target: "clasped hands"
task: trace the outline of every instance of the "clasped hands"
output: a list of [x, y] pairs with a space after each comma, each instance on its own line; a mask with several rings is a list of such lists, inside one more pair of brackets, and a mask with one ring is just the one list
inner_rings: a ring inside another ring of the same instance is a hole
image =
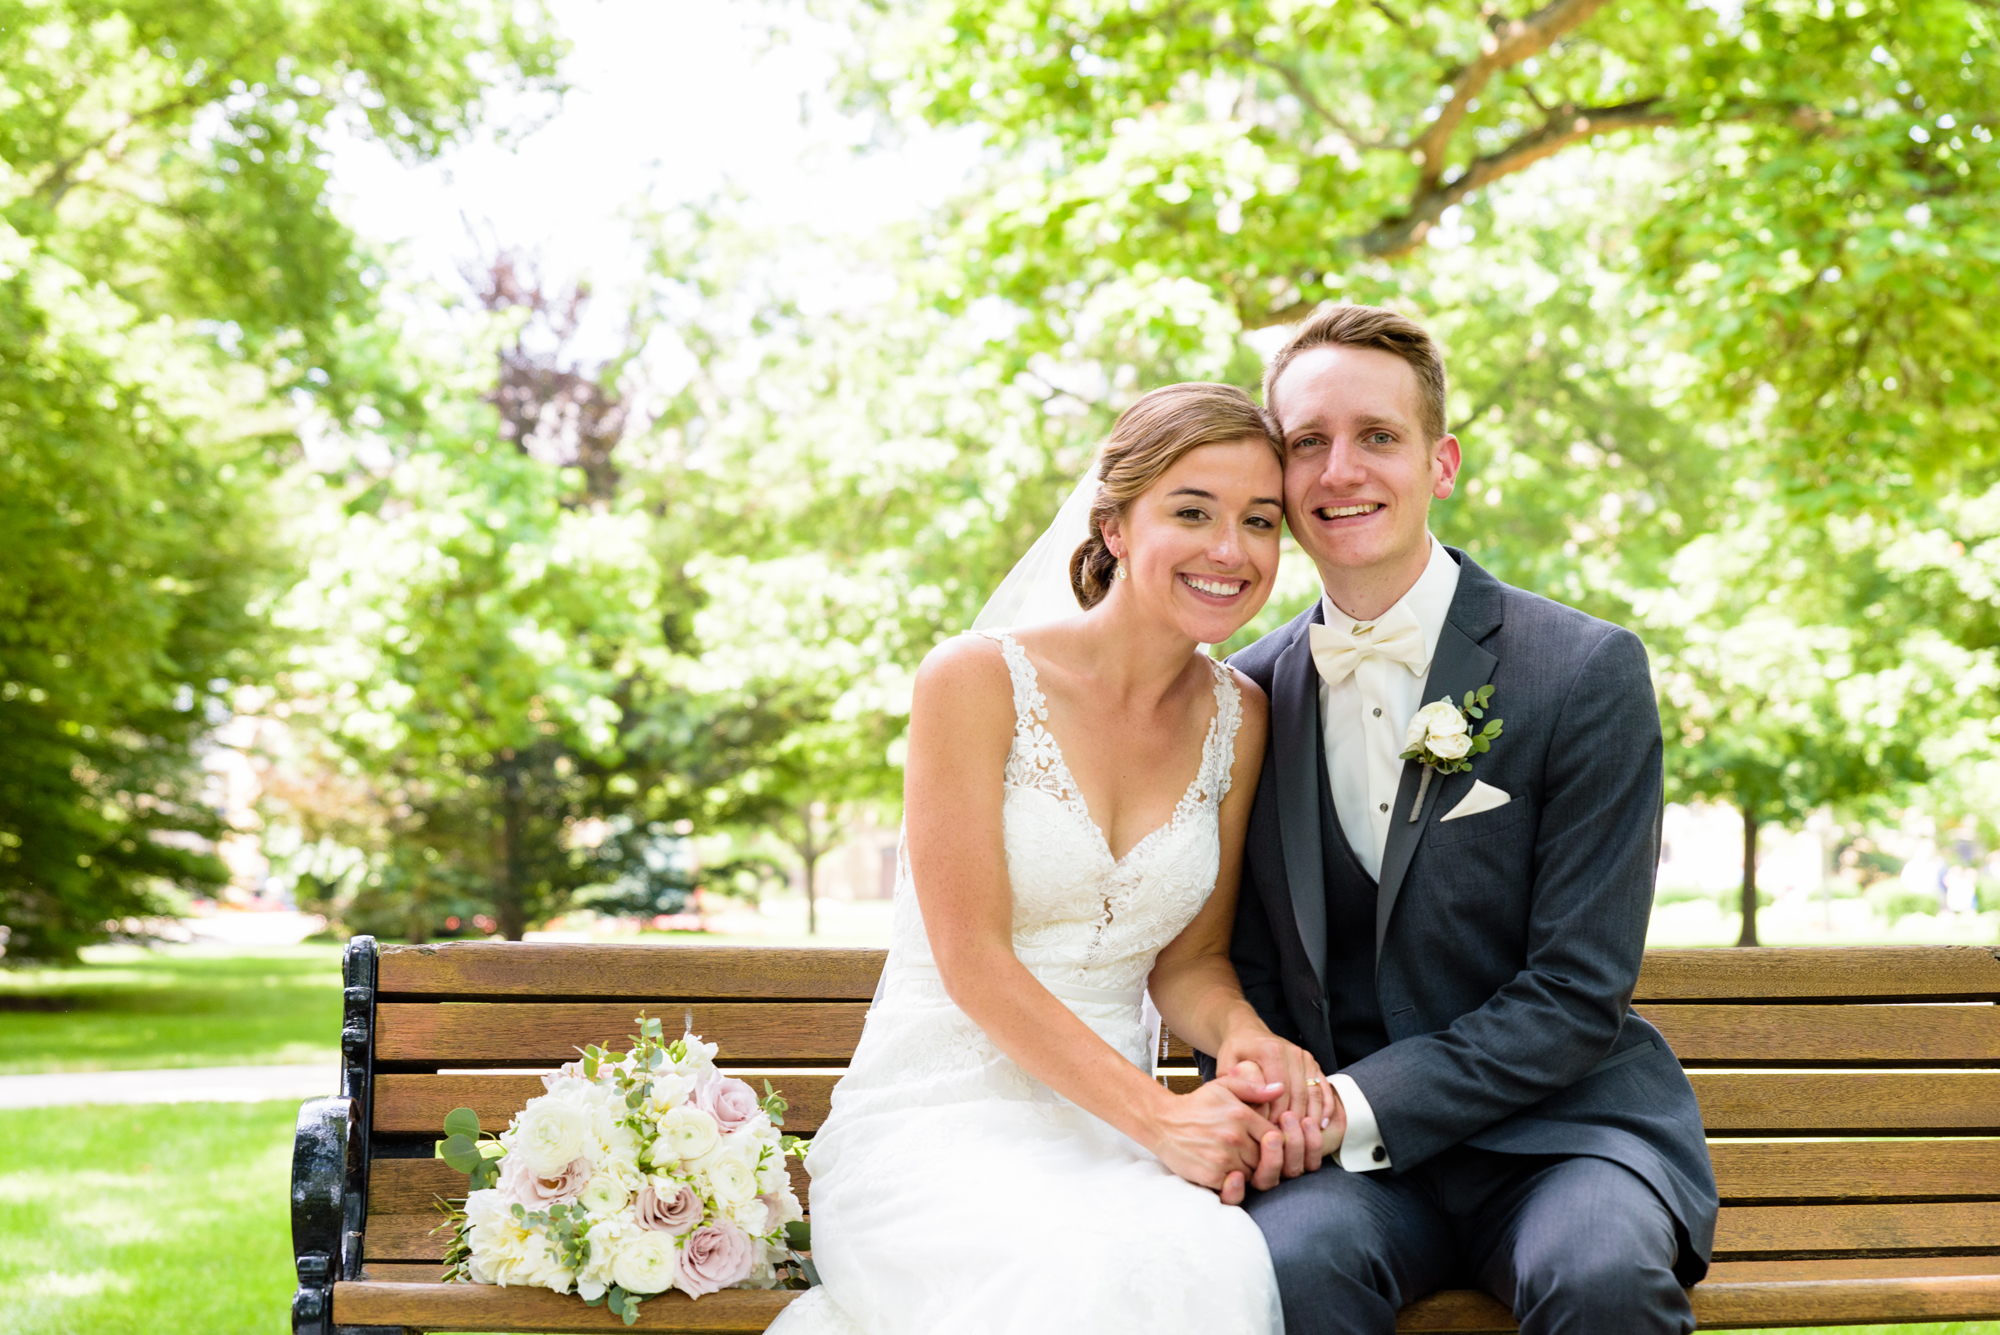
[[1182, 1148], [1194, 1153], [1194, 1173], [1169, 1160], [1169, 1166], [1185, 1177], [1217, 1190], [1225, 1204], [1241, 1204], [1249, 1184], [1266, 1191], [1284, 1179], [1319, 1170], [1325, 1153], [1339, 1146], [1345, 1132], [1345, 1110], [1310, 1053], [1267, 1032], [1237, 1032], [1226, 1038], [1217, 1057], [1217, 1077], [1180, 1101], [1187, 1116], [1181, 1131]]

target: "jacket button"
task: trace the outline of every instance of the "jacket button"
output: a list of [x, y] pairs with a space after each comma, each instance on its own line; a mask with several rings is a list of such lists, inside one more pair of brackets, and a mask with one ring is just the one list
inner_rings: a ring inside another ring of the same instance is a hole
[[1381, 803], [1379, 806], [1379, 810], [1386, 813], [1389, 809], [1388, 803]]
[[1387, 1156], [1385, 1147], [1379, 1144], [1373, 1148], [1372, 1156], [1373, 1160], [1378, 1163], [1386, 1161]]

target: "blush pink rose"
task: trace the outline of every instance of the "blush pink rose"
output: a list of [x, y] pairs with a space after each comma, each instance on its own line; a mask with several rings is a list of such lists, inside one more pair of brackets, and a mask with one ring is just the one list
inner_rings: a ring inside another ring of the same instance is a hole
[[651, 1230], [677, 1233], [699, 1222], [703, 1213], [700, 1197], [690, 1186], [682, 1184], [673, 1196], [662, 1198], [650, 1183], [641, 1188], [635, 1206], [635, 1218], [641, 1226]]
[[594, 1172], [590, 1161], [583, 1157], [576, 1158], [555, 1178], [538, 1178], [528, 1166], [524, 1155], [510, 1154], [503, 1161], [498, 1185], [508, 1198], [532, 1209], [554, 1203], [575, 1201]]
[[741, 1282], [749, 1276], [754, 1265], [754, 1246], [750, 1237], [725, 1217], [693, 1231], [685, 1242], [676, 1285], [691, 1297], [698, 1297]]
[[753, 1089], [744, 1081], [731, 1077], [719, 1077], [705, 1082], [695, 1090], [695, 1105], [713, 1117], [722, 1131], [726, 1133], [739, 1129], [759, 1111], [761, 1106]]

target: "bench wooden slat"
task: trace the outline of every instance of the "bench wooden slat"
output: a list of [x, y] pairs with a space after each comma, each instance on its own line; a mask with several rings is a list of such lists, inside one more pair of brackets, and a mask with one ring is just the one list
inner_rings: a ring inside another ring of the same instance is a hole
[[[393, 1249], [378, 1248], [377, 1221], [399, 1219], [412, 1222], [392, 1225], [402, 1235], [426, 1231], [444, 1218], [435, 1207], [438, 1198], [456, 1199], [466, 1195], [467, 1177], [436, 1159], [376, 1159], [370, 1169], [366, 1239], [368, 1256], [394, 1260]], [[787, 1161], [793, 1187], [803, 1203], [808, 1200], [810, 1181], [801, 1163], [795, 1158]], [[442, 1256], [444, 1246], [440, 1240], [433, 1249], [413, 1253], [422, 1257]], [[423, 1221], [424, 1229], [417, 1228], [417, 1221]]]
[[1658, 1028], [1682, 1063], [1791, 1064], [1897, 1063], [1919, 1065], [2000, 1061], [2000, 1006], [1985, 1004], [1877, 1005], [1773, 1005], [1649, 1004], [1634, 1009]]
[[[2000, 1140], [1939, 1141], [1714, 1141], [1709, 1147], [1723, 1201], [1824, 1201], [1892, 1196], [1906, 1198], [1986, 1196], [2000, 1198]], [[380, 1159], [373, 1161], [370, 1179], [370, 1211], [377, 1214], [414, 1213], [429, 1209], [434, 1196], [463, 1190], [464, 1177], [436, 1159]], [[803, 1198], [807, 1186], [803, 1171], [794, 1163], [794, 1185]], [[452, 1077], [394, 1077], [397, 1081], [456, 1080]], [[798, 1086], [798, 1073], [786, 1073], [788, 1092]], [[530, 1077], [475, 1077], [481, 1082], [534, 1078]], [[442, 1120], [441, 1114], [424, 1129], [434, 1134]], [[487, 1125], [497, 1127], [506, 1114], [496, 1114]], [[804, 1123], [805, 1117], [793, 1116], [787, 1126]], [[461, 1105], [440, 1097], [436, 1102], [454, 1107]], [[795, 1113], [809, 1101], [794, 1099]]]
[[[1720, 1262], [1711, 1269], [1711, 1278], [1692, 1292], [1696, 1314], [1704, 1328], [1739, 1328], [1796, 1320], [1808, 1313], [1821, 1321], [1894, 1320], [1903, 1311], [1895, 1305], [1912, 1291], [1939, 1294], [1944, 1319], [1979, 1319], [2000, 1314], [2000, 1287], [1989, 1274], [1992, 1257], [1938, 1257], [1780, 1262]], [[1400, 1331], [1450, 1331], [1460, 1335], [1514, 1331], [1517, 1327], [1503, 1306], [1483, 1293], [1461, 1290], [1436, 1293], [1402, 1310]], [[432, 1285], [443, 1291], [432, 1299], [449, 1310], [465, 1287], [437, 1284], [442, 1267], [434, 1264], [369, 1263], [364, 1272], [367, 1287]], [[697, 1327], [642, 1325], [636, 1329], [757, 1330], [755, 1325]], [[377, 1314], [388, 1308], [375, 1294], [348, 1294], [350, 1304], [358, 1298]], [[512, 1329], [554, 1330], [623, 1328], [539, 1325]], [[688, 1312], [727, 1322], [737, 1314]], [[349, 1321], [356, 1307], [339, 1305], [340, 1320]], [[1885, 1291], [1876, 1281], [1901, 1281]], [[649, 1305], [641, 1305], [641, 1320], [646, 1321]]]
[[674, 1292], [644, 1300], [635, 1325], [628, 1326], [606, 1306], [588, 1307], [576, 1297], [543, 1289], [462, 1284], [344, 1282], [334, 1285], [334, 1318], [337, 1324], [405, 1326], [435, 1330], [566, 1332], [618, 1331], [727, 1332], [763, 1331], [798, 1293], [783, 1291], [728, 1290], [693, 1300]]
[[[1716, 1254], [1726, 1259], [1788, 1253], [2000, 1250], [2000, 1201], [1855, 1205], [1725, 1206], [1718, 1215]], [[443, 1235], [434, 1233], [442, 1217], [432, 1206], [429, 1182], [405, 1176], [377, 1210], [375, 1196], [384, 1188], [371, 1180], [371, 1208], [365, 1236], [368, 1260], [429, 1261], [441, 1259], [446, 1246]], [[462, 1192], [464, 1179], [454, 1174], [430, 1189], [441, 1192]], [[390, 1161], [377, 1165], [376, 1178]]]
[[[637, 1003], [444, 1003], [385, 1003], [378, 1006], [377, 1060], [421, 1062], [561, 1062], [575, 1059], [580, 1048], [594, 1044], [623, 1051], [642, 1007]], [[647, 1009], [675, 1037], [687, 1027], [719, 1047], [719, 1062], [802, 1061], [845, 1066], [857, 1044], [867, 1009], [865, 1002], [699, 1002]]]
[[[479, 1116], [484, 1130], [499, 1132], [527, 1102], [545, 1091], [537, 1075], [472, 1073], [447, 1075], [378, 1074], [373, 1126], [376, 1133], [442, 1136], [443, 1117], [459, 1106], [471, 1107]], [[831, 1092], [841, 1075], [835, 1071], [733, 1069], [729, 1072], [747, 1080], [760, 1095], [767, 1080], [787, 1099], [784, 1131], [808, 1136], [817, 1130], [829, 1111]]]
[[1700, 1284], [1690, 1292], [1698, 1327], [1706, 1329], [1758, 1329], [1780, 1327], [1909, 1323], [2000, 1318], [2000, 1275], [1985, 1274], [1973, 1276], [1858, 1278]]
[[1766, 1282], [1783, 1280], [1984, 1275], [1993, 1274], [1996, 1260], [1992, 1255], [1934, 1256], [1840, 1257], [1793, 1260], [1719, 1261], [1712, 1264], [1706, 1282]]
[[1718, 1141], [1711, 1141], [1709, 1147], [1720, 1192], [1724, 1202], [1755, 1200], [1867, 1199], [1883, 1197], [2000, 1196], [2000, 1140], [1824, 1141]]
[[1696, 1070], [1687, 1072], [1709, 1131], [1803, 1134], [1889, 1132], [1988, 1133], [2000, 1132], [2000, 1071], [1826, 1072]]
[[1832, 999], [1992, 999], [2000, 995], [2000, 948], [1985, 946], [1911, 946], [1854, 948], [1656, 949], [1646, 951], [1634, 1001], [1734, 1001]]
[[887, 951], [877, 948], [801, 948], [573, 943], [455, 942], [429, 946], [383, 946], [380, 955], [379, 991], [393, 995], [444, 997], [616, 997], [620, 998], [870, 1000]]
[[1723, 1207], [1717, 1220], [1716, 1253], [1724, 1257], [1780, 1253], [1879, 1251], [1968, 1251], [2000, 1248], [2000, 1202], [1925, 1203]]

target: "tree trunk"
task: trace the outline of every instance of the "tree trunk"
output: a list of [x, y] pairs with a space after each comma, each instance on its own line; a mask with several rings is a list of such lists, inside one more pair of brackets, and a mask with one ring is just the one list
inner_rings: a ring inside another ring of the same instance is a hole
[[1758, 899], [1756, 879], [1757, 846], [1760, 821], [1753, 807], [1746, 802], [1741, 807], [1743, 822], [1743, 870], [1741, 900], [1742, 924], [1737, 946], [1754, 947], [1759, 945], [1756, 926]]
[[802, 840], [794, 847], [802, 863], [802, 881], [808, 909], [808, 934], [815, 937], [817, 933], [816, 906], [816, 864], [825, 851], [818, 843], [812, 807], [809, 803], [800, 809]]
[[514, 756], [508, 752], [503, 763], [501, 846], [499, 878], [494, 897], [496, 926], [507, 941], [523, 940], [526, 924], [523, 882], [523, 792], [519, 768]]

